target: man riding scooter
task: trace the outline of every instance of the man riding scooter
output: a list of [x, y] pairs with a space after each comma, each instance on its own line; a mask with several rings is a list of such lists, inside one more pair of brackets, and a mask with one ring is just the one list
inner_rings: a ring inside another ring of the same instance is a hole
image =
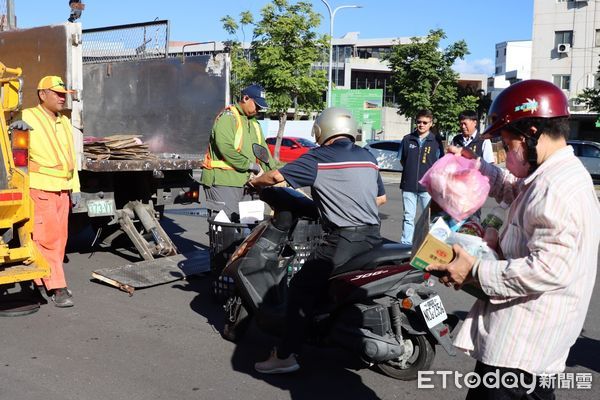
[[321, 217], [325, 234], [324, 240], [313, 252], [300, 270], [291, 280], [286, 315], [286, 330], [280, 347], [273, 350], [266, 361], [256, 363], [255, 368], [258, 372], [272, 374], [293, 372], [300, 368], [295, 355], [300, 353], [309, 321], [319, 297], [325, 292], [328, 280], [335, 270], [355, 256], [368, 251], [381, 244], [379, 215], [377, 207], [386, 202], [385, 190], [375, 158], [366, 150], [354, 144], [357, 133], [357, 124], [347, 109], [333, 107], [324, 110], [316, 119], [313, 128], [313, 134], [321, 147], [316, 148], [278, 170], [270, 171], [250, 181], [250, 185], [258, 188], [273, 185], [285, 181], [295, 188], [309, 186]]

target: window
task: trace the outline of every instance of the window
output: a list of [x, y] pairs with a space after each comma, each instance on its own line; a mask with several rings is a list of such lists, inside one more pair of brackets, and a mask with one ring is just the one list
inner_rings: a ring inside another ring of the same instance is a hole
[[570, 85], [571, 75], [553, 75], [553, 83], [560, 88], [564, 90], [570, 90]]
[[374, 149], [398, 152], [400, 147], [400, 143], [398, 142], [375, 142], [377, 143], [373, 143], [369, 144], [370, 147]]
[[570, 31], [555, 31], [555, 43], [554, 41], [555, 48], [559, 44], [564, 43], [568, 44], [572, 46], [573, 44], [573, 32], [572, 30]]
[[596, 29], [595, 34], [595, 45], [596, 47], [600, 47], [600, 29]]
[[495, 74], [497, 75], [501, 73], [502, 69], [502, 67], [500, 66], [496, 66], [495, 70]]
[[276, 139], [277, 138], [267, 138], [266, 141], [267, 144], [271, 145], [275, 145]]
[[290, 146], [294, 145], [294, 142], [292, 140], [288, 139], [282, 139], [282, 146], [288, 147], [292, 147]]
[[585, 144], [580, 145], [580, 155], [581, 157], [585, 157], [600, 158], [600, 149], [594, 146]]
[[297, 141], [299, 143], [304, 147], [311, 148], [317, 147], [316, 143], [313, 142], [313, 141], [303, 138], [298, 138]]
[[503, 51], [504, 56], [506, 56], [506, 50], [507, 52], [506, 46]]
[[498, 50], [496, 50], [496, 58], [498, 58], [499, 54]]

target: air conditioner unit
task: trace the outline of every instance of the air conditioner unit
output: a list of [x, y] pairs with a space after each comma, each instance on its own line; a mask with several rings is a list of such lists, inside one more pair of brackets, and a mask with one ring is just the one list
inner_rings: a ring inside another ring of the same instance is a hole
[[571, 46], [569, 43], [561, 43], [557, 45], [556, 49], [559, 54], [566, 54], [570, 52]]

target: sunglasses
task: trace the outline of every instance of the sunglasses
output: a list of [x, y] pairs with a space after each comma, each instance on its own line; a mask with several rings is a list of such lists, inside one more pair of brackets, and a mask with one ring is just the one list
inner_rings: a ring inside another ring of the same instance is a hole
[[415, 122], [417, 123], [415, 124], [420, 125], [427, 125], [431, 123], [431, 121], [426, 121], [420, 120]]

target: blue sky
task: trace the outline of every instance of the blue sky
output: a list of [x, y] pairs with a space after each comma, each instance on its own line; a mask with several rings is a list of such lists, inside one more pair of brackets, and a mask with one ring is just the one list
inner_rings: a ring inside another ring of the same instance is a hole
[[[494, 66], [495, 44], [507, 40], [531, 40], [533, 0], [328, 0], [332, 7], [351, 4], [362, 5], [362, 9], [343, 9], [337, 12], [334, 21], [334, 38], [351, 31], [360, 31], [360, 38], [392, 38], [425, 35], [431, 29], [442, 28], [449, 37], [443, 45], [462, 39], [466, 41], [471, 52], [464, 61], [457, 64], [456, 69], [460, 72], [493, 73]], [[241, 11], [249, 10], [258, 18], [260, 10], [269, 0], [172, 0], [168, 1], [152, 0], [83, 0], [86, 8], [80, 21], [84, 28], [91, 28], [163, 19], [170, 19], [170, 39], [181, 41], [199, 41], [222, 40], [228, 38], [219, 19], [226, 15], [239, 16]], [[63, 22], [69, 17], [68, 0], [14, 0], [18, 27], [24, 28]], [[329, 33], [329, 16], [325, 5], [319, 0], [308, 0], [314, 5], [314, 9], [323, 15], [320, 32]]]

